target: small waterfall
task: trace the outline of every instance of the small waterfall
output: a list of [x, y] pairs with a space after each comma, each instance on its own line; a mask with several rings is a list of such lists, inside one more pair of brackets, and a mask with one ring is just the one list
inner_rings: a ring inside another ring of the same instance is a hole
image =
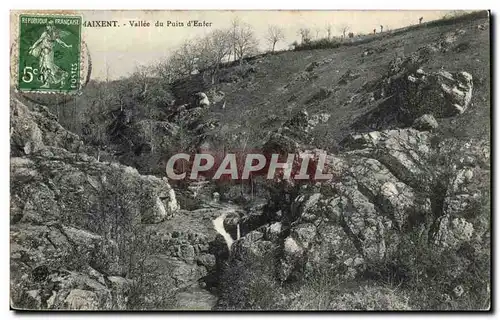
[[[231, 252], [231, 247], [235, 240], [233, 239], [229, 233], [225, 230], [224, 225], [224, 221], [228, 213], [224, 213], [212, 221], [213, 224], [215, 229], [218, 233], [222, 235], [228, 247], [229, 252]], [[237, 238], [236, 240], [240, 239], [240, 226], [238, 222], [237, 227]]]

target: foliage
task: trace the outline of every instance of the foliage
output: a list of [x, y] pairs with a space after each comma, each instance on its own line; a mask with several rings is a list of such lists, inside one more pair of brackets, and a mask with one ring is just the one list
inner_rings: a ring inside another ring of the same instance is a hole
[[217, 308], [227, 310], [270, 310], [277, 309], [278, 304], [281, 297], [280, 290], [280, 285], [274, 276], [274, 268], [275, 258], [268, 254], [263, 257], [255, 259], [246, 258], [230, 261], [223, 272], [223, 276], [220, 283], [220, 302]]
[[342, 45], [341, 44], [341, 43], [335, 40], [330, 40], [326, 38], [321, 38], [323, 39], [315, 40], [311, 40], [303, 42], [302, 43], [295, 46], [295, 51], [308, 50], [320, 49], [337, 48]]

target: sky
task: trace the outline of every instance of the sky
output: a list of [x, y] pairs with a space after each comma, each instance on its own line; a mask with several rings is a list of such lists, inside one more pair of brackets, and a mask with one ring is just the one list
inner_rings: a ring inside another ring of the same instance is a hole
[[[101, 80], [125, 77], [132, 73], [137, 67], [154, 64], [164, 59], [184, 41], [206, 34], [215, 29], [228, 28], [235, 17], [253, 27], [260, 44], [260, 50], [269, 50], [269, 45], [265, 42], [268, 26], [272, 24], [280, 27], [284, 30], [285, 40], [277, 44], [276, 49], [288, 48], [291, 43], [299, 39], [298, 30], [304, 27], [310, 28], [314, 37], [319, 30], [319, 37], [326, 37], [326, 25], [332, 24], [333, 35], [341, 35], [340, 26], [348, 25], [353, 33], [369, 33], [383, 25], [385, 30], [398, 28], [418, 23], [419, 16], [426, 21], [438, 19], [450, 11], [163, 11], [159, 10], [139, 11], [120, 11], [94, 10], [92, 11], [79, 11], [70, 13], [82, 15], [84, 21], [117, 20], [119, 27], [83, 27], [82, 38], [86, 43], [92, 59], [92, 70], [91, 79]], [[191, 20], [205, 21], [211, 25], [195, 27], [186, 25]], [[132, 20], [136, 22], [142, 21], [151, 23], [150, 27], [133, 27], [129, 25]], [[164, 22], [164, 27], [154, 27], [156, 21]], [[10, 23], [16, 18], [12, 13]], [[168, 20], [172, 25], [167, 27]], [[181, 21], [185, 26], [180, 26]]]

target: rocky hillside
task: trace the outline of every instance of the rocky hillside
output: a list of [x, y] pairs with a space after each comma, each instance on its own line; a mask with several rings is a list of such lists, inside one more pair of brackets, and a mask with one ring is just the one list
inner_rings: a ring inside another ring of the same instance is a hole
[[[389, 81], [397, 75], [401, 61], [408, 61], [408, 68], [413, 72], [420, 68], [426, 73], [434, 73], [443, 70], [452, 73], [466, 71], [473, 77], [474, 85], [471, 103], [473, 107], [460, 117], [441, 119], [439, 131], [450, 136], [471, 137], [489, 136], [490, 108], [490, 68], [488, 18], [464, 21], [450, 25], [417, 28], [409, 32], [395, 35], [388, 34], [382, 38], [366, 44], [347, 46], [334, 49], [323, 49], [281, 53], [258, 58], [250, 62], [247, 68], [231, 67], [216, 88], [225, 93], [225, 109], [215, 108], [214, 114], [225, 126], [219, 130], [226, 135], [244, 135], [250, 145], [257, 145], [266, 139], [267, 129], [276, 129], [294, 114], [304, 109], [311, 115], [330, 115], [327, 121], [316, 127], [311, 134], [315, 141], [314, 146], [334, 151], [342, 139], [353, 131], [400, 127], [398, 123], [391, 122], [389, 118], [394, 115], [393, 109], [404, 107], [402, 101], [416, 97], [399, 97], [393, 93], [400, 91], [398, 83]], [[380, 116], [380, 120], [370, 116], [377, 113], [389, 113]]]
[[[259, 148], [268, 138], [268, 134], [280, 127], [295, 114], [305, 109], [319, 124], [310, 131], [311, 146], [337, 152], [341, 141], [352, 132], [388, 129], [411, 125], [413, 119], [403, 113], [407, 99], [421, 99], [427, 96], [398, 96], [399, 89], [404, 92], [425, 84], [433, 78], [422, 81], [421, 77], [431, 73], [439, 77], [449, 77], [464, 71], [470, 75], [474, 83], [470, 107], [459, 117], [438, 117], [438, 131], [450, 137], [484, 137], [490, 135], [490, 31], [487, 11], [469, 18], [415, 26], [407, 31], [396, 30], [387, 32], [369, 42], [342, 46], [337, 48], [280, 52], [262, 55], [249, 59], [242, 65], [232, 63], [222, 67], [214, 84], [202, 73], [171, 83], [159, 78], [146, 78], [140, 73], [126, 79], [106, 82], [90, 82], [85, 91], [75, 102], [48, 107], [64, 127], [78, 134], [87, 145], [99, 150], [92, 153], [108, 160], [115, 159], [148, 174], [163, 174], [161, 161], [173, 153], [205, 144], [223, 149]], [[191, 115], [190, 109], [198, 104], [194, 93], [204, 92], [210, 103], [209, 108], [204, 108], [201, 117]], [[395, 82], [403, 61], [409, 63], [405, 67], [413, 72], [414, 82]], [[427, 108], [440, 101], [427, 101]], [[420, 67], [422, 74], [415, 74]], [[439, 75], [440, 70], [449, 73]]]
[[[126, 309], [206, 307], [206, 303], [190, 298], [189, 292], [196, 289], [200, 279], [210, 274], [215, 266], [215, 256], [209, 252], [216, 235], [209, 221], [216, 217], [220, 208], [186, 212], [180, 209], [173, 190], [165, 179], [140, 175], [136, 169], [115, 163], [102, 162], [79, 151], [82, 146], [77, 136], [63, 129], [43, 107], [31, 111], [24, 105], [14, 99], [11, 103], [11, 123], [12, 127], [11, 146], [11, 292], [12, 306], [17, 309]], [[200, 295], [210, 302], [215, 299], [207, 292]]]
[[[238, 309], [357, 310], [488, 309], [490, 305], [490, 93], [489, 20], [477, 16], [452, 23], [424, 26], [385, 36], [368, 43], [329, 49], [308, 50], [260, 56], [239, 65], [222, 67], [216, 85], [207, 84], [201, 75], [170, 84], [147, 78], [149, 92], [141, 91], [136, 78], [88, 87], [74, 108], [33, 106], [11, 99], [11, 305], [18, 309]], [[300, 154], [304, 152], [327, 153], [327, 165], [334, 178], [321, 182], [274, 181], [256, 180], [250, 185], [206, 182], [169, 182], [164, 176], [165, 159], [174, 152], [191, 152], [201, 148], [235, 150], [253, 149]]]
[[[289, 185], [280, 188], [279, 199], [272, 199], [263, 213], [265, 222], [255, 228], [234, 244], [226, 271], [227, 277], [218, 308], [270, 308], [315, 309], [316, 302], [324, 309], [358, 309], [485, 308], [488, 294], [488, 264], [490, 234], [489, 213], [489, 144], [485, 141], [473, 139], [458, 143], [453, 139], [434, 142], [435, 137], [432, 133], [411, 128], [371, 132], [353, 136], [345, 142], [343, 153], [328, 155], [328, 162], [336, 178], [331, 181], [309, 185]], [[368, 289], [384, 289], [373, 302], [362, 301], [357, 304], [349, 300], [349, 295], [361, 292], [368, 282]], [[242, 277], [245, 288], [238, 288], [231, 283]], [[248, 223], [244, 218], [228, 220], [228, 224]], [[271, 286], [281, 293], [269, 295], [267, 286]], [[465, 307], [461, 304], [469, 299], [475, 300]], [[333, 287], [313, 287], [322, 283]], [[338, 295], [345, 295], [341, 302]]]

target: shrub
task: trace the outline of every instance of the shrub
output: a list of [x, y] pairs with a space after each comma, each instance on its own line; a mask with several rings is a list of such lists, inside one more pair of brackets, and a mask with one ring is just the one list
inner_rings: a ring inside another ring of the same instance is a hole
[[281, 289], [280, 285], [274, 276], [275, 265], [274, 267], [275, 258], [268, 253], [262, 257], [257, 259], [251, 259], [245, 256], [244, 260], [233, 260], [229, 262], [223, 272], [223, 276], [220, 283], [220, 289], [219, 302], [216, 308], [224, 310], [267, 310], [280, 309], [279, 303], [281, 295]]
[[296, 44], [293, 49], [296, 51], [306, 50], [321, 49], [337, 48], [341, 46], [341, 43], [334, 40], [331, 40], [324, 38], [323, 39], [306, 41], [300, 44]]
[[[490, 277], [489, 272], [489, 246], [477, 250], [470, 244], [464, 244], [458, 250], [449, 248], [440, 251], [431, 245], [428, 240], [414, 232], [402, 236], [399, 249], [391, 259], [379, 264], [369, 264], [365, 275], [367, 279], [379, 281], [392, 285], [399, 285], [408, 292], [412, 309], [438, 310], [443, 309], [452, 309], [475, 310], [487, 308], [489, 304], [489, 298], [488, 285]], [[460, 296], [453, 296], [453, 290], [459, 286], [464, 289], [464, 294]]]

